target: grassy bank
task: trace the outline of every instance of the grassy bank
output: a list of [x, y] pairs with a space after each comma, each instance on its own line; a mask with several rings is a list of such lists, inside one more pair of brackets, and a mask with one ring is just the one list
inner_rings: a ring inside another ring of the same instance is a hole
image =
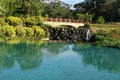
[[120, 23], [107, 23], [103, 24], [92, 24], [90, 25], [94, 27], [98, 30], [101, 30], [106, 31], [115, 30], [120, 31]]
[[108, 23], [104, 24], [91, 24], [92, 27], [91, 27], [93, 31], [93, 32], [95, 35], [95, 43], [94, 44], [105, 46], [111, 47], [115, 47], [120, 48], [120, 23]]
[[16, 37], [13, 38], [9, 37], [4, 37], [6, 38], [0, 37], [0, 43], [11, 44], [25, 43], [30, 44], [40, 45], [42, 43], [46, 41], [41, 39], [39, 40], [38, 40], [27, 38], [22, 38], [18, 37], [20, 38]]
[[[64, 29], [62, 28], [60, 29], [56, 28], [52, 30], [50, 26], [48, 25], [44, 25], [44, 18], [40, 16], [25, 18], [21, 18], [15, 17], [9, 16], [11, 17], [0, 18], [0, 42], [15, 43], [21, 42], [36, 43], [44, 39], [45, 38], [50, 38], [52, 40], [50, 37], [52, 36], [56, 38], [52, 39], [55, 40], [68, 41], [68, 42], [72, 41], [76, 42], [82, 40], [80, 41], [84, 41], [85, 37], [86, 37], [86, 33], [84, 29], [86, 27], [90, 27], [93, 35], [95, 35], [95, 40], [94, 44], [99, 44], [104, 46], [115, 47], [119, 47], [120, 49], [120, 23], [114, 23], [96, 24], [91, 24], [87, 26], [84, 26], [82, 31], [72, 27], [68, 27], [68, 29], [64, 28]], [[50, 32], [54, 34], [52, 34], [50, 36]], [[83, 40], [80, 39], [83, 38]], [[56, 30], [58, 29], [58, 31]]]

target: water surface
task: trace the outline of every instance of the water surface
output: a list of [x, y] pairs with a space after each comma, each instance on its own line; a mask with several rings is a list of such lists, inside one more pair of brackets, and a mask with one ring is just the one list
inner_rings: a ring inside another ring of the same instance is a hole
[[51, 42], [47, 43], [48, 42], [44, 43], [40, 44], [42, 45], [28, 44], [24, 43], [14, 44], [0, 44], [0, 80], [120, 80], [120, 49], [109, 48], [105, 47], [100, 47], [87, 44], [69, 43], [56, 43]]

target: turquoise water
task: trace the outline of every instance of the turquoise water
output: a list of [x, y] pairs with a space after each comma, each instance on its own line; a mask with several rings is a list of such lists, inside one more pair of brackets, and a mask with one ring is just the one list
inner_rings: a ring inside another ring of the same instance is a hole
[[52, 43], [42, 43], [41, 45], [29, 44], [24, 43], [14, 44], [0, 44], [0, 80], [120, 80], [120, 49], [109, 48], [105, 47], [100, 47], [87, 44], [68, 43], [56, 43], [50, 42]]

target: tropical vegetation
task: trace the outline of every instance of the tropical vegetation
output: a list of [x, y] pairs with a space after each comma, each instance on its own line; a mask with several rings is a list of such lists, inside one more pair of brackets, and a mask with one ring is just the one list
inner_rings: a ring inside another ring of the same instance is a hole
[[[120, 25], [117, 25], [118, 29], [112, 29], [115, 27], [105, 27], [109, 24], [106, 24], [107, 23], [112, 22], [110, 23], [117, 22], [119, 24], [120, 18], [120, 4], [119, 6], [120, 0], [85, 0], [74, 5], [70, 5], [63, 2], [64, 1], [56, 0], [0, 0], [0, 36], [5, 37], [9, 40], [10, 39], [16, 38], [27, 39], [34, 40], [32, 39], [38, 40], [48, 37], [48, 35], [49, 35], [47, 26], [50, 26], [48, 25], [44, 25], [44, 20], [48, 18], [63, 18], [76, 19], [84, 21], [89, 22], [89, 26], [95, 35], [97, 42], [95, 43], [103, 42], [103, 44], [109, 44], [106, 46], [119, 46], [120, 44], [119, 39], [120, 41], [119, 31], [120, 33], [119, 27]], [[105, 22], [105, 25], [106, 26], [99, 26], [100, 24], [103, 25]], [[117, 43], [115, 42], [118, 41]]]

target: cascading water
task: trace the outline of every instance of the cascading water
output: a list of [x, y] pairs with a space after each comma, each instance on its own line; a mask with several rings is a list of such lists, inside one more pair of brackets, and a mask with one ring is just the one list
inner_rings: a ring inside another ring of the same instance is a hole
[[90, 40], [91, 36], [91, 34], [90, 29], [87, 29], [86, 32], [86, 41]]

